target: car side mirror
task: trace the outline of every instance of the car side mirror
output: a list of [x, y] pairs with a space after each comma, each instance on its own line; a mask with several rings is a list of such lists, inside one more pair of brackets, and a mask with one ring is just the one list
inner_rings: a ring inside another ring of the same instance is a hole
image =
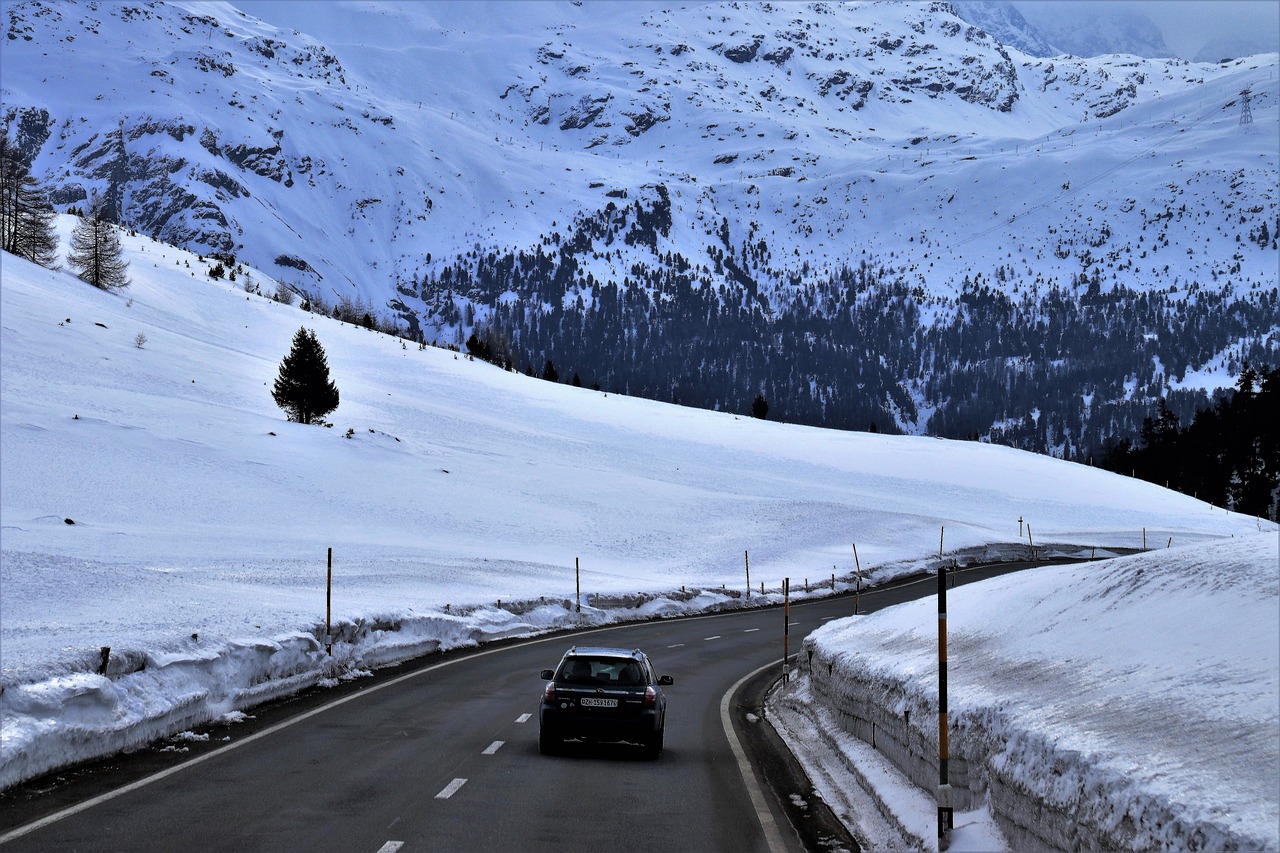
[[662, 686], [669, 686], [675, 684], [673, 677], [669, 675], [663, 675], [658, 679], [658, 684]]
[[543, 669], [540, 674], [540, 678], [547, 680], [552, 680], [554, 677], [554, 671], [550, 669]]

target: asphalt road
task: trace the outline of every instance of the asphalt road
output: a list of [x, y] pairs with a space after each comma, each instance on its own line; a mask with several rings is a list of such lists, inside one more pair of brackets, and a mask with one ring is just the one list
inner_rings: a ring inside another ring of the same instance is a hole
[[[744, 737], [725, 731], [752, 727], [734, 688], [764, 666], [780, 672], [783, 637], [782, 609], [770, 608], [708, 617], [650, 622], [425, 659], [335, 691], [318, 691], [260, 712], [250, 724], [211, 727], [209, 741], [186, 754], [151, 750], [41, 780], [0, 797], [0, 834], [5, 850], [110, 851], [230, 850], [315, 851], [623, 851], [636, 850], [773, 851], [804, 849], [787, 815], [787, 792], [771, 793], [761, 771], [741, 768]], [[660, 673], [675, 676], [669, 697], [665, 750], [655, 762], [628, 745], [570, 746], [562, 755], [541, 756], [537, 744], [537, 707], [543, 685], [538, 671], [554, 666], [565, 648], [574, 643], [642, 648]], [[797, 653], [803, 636], [826, 621], [853, 613], [854, 597], [843, 596], [791, 607], [790, 652]], [[933, 593], [937, 583], [931, 578], [862, 594], [862, 612]], [[957, 584], [1024, 567], [1009, 565], [960, 572]]]

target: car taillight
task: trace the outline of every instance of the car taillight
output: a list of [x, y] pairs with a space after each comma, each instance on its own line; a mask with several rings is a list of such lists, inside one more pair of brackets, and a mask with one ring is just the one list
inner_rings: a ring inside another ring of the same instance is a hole
[[653, 707], [656, 705], [657, 693], [653, 687], [646, 687], [643, 703], [644, 707]]
[[544, 700], [548, 702], [555, 702], [556, 696], [554, 683], [549, 682], [546, 686], [544, 692]]

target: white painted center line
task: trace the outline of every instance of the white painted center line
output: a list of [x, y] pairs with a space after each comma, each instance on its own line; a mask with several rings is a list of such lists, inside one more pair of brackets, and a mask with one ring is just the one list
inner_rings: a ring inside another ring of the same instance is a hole
[[500, 740], [496, 740], [489, 745], [482, 753], [484, 755], [493, 755], [503, 746], [505, 742]]
[[468, 781], [464, 778], [455, 778], [440, 792], [436, 795], [435, 799], [449, 799]]
[[716, 640], [721, 638], [721, 635], [715, 635], [708, 637], [704, 638], [704, 641]]
[[758, 628], [751, 628], [749, 629], [744, 629], [743, 633], [747, 633], [754, 632], [761, 630]]
[[517, 718], [515, 722], [520, 723], [526, 723], [532, 716], [529, 712], [521, 715]]
[[396, 853], [405, 843], [401, 841], [387, 841], [376, 853]]

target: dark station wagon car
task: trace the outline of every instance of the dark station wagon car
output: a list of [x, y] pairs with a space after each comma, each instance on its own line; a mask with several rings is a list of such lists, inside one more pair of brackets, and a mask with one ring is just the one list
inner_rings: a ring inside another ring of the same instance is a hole
[[543, 754], [555, 753], [567, 738], [588, 741], [627, 741], [641, 745], [649, 757], [656, 758], [663, 748], [666, 700], [662, 687], [674, 684], [674, 679], [667, 675], [657, 677], [647, 656], [638, 650], [574, 646], [567, 651], [555, 670], [542, 670], [541, 677], [547, 680], [540, 707], [539, 746]]

